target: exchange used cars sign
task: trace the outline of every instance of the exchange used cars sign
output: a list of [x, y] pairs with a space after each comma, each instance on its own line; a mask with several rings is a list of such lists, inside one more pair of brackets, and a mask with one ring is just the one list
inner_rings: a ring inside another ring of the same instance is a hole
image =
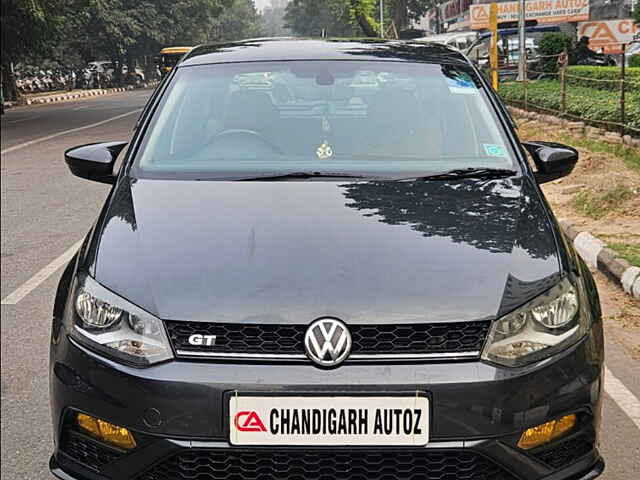
[[[527, 20], [537, 20], [539, 24], [550, 23], [560, 23], [585, 21], [589, 19], [589, 0], [531, 0], [526, 2], [525, 7]], [[471, 5], [470, 10], [471, 29], [484, 29], [489, 28], [489, 14], [490, 4]], [[518, 2], [512, 2], [498, 3], [498, 23], [507, 22], [513, 22], [518, 20]]]

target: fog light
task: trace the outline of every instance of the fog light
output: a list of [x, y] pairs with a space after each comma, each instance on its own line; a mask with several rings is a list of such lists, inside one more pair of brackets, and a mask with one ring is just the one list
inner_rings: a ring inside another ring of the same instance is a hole
[[522, 435], [518, 443], [518, 447], [525, 450], [531, 449], [550, 442], [559, 438], [565, 435], [575, 427], [577, 419], [576, 414], [571, 414], [538, 426], [527, 429]]
[[126, 428], [118, 426], [82, 413], [78, 413], [77, 418], [77, 424], [79, 428], [98, 440], [110, 445], [125, 449], [131, 449], [135, 447], [136, 443], [131, 433]]

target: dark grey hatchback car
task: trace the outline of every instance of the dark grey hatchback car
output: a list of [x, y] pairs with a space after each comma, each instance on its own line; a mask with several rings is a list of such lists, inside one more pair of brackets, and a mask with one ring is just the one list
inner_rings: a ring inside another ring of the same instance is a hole
[[569, 174], [579, 157], [573, 148], [545, 142], [520, 142], [507, 110], [465, 56], [444, 46], [401, 42], [272, 39], [199, 47], [188, 53], [154, 93], [143, 112], [122, 162], [115, 164], [126, 143], [90, 144], [66, 151], [65, 158], [73, 175], [114, 185], [98, 219], [60, 281], [53, 314], [50, 381], [55, 450], [49, 465], [57, 477], [68, 480], [539, 480], [585, 480], [597, 477], [605, 467], [596, 447], [602, 397], [603, 338], [598, 295], [590, 273], [561, 232], [537, 184]]

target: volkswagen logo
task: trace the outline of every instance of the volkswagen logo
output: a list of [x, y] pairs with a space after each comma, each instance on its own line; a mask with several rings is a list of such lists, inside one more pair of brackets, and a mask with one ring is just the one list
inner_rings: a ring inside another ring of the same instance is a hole
[[333, 367], [338, 365], [344, 361], [350, 353], [352, 344], [351, 336], [345, 324], [338, 320], [330, 318], [323, 318], [315, 321], [310, 325], [305, 334], [305, 347], [307, 355], [313, 362], [320, 366], [327, 367]]

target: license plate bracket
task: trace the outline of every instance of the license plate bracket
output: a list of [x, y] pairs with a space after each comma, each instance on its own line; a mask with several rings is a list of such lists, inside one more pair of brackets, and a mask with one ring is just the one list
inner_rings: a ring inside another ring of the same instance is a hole
[[302, 393], [248, 392], [232, 391], [225, 396], [225, 408], [230, 444], [238, 446], [367, 446], [410, 447], [424, 446], [429, 442], [430, 412], [430, 397], [423, 391], [383, 393], [328, 393], [306, 392]]

